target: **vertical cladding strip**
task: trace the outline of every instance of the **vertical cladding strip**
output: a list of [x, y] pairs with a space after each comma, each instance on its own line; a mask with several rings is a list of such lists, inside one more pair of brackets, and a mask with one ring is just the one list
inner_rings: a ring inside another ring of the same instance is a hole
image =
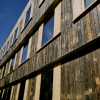
[[21, 49], [19, 61], [19, 66], [21, 64], [22, 56], [24, 47], [24, 45]]
[[60, 34], [60, 26], [61, 14], [61, 1], [55, 9], [54, 20], [54, 36], [56, 36], [59, 32]]
[[14, 67], [12, 68], [15, 69], [15, 65], [17, 62], [16, 63], [17, 58], [16, 60], [17, 56], [17, 52], [15, 55]]
[[12, 59], [9, 61], [8, 72], [9, 74], [10, 70]]
[[39, 74], [38, 76], [37, 74], [36, 83], [36, 87], [34, 100], [39, 100], [40, 94], [40, 90], [41, 78], [41, 74]]
[[58, 64], [54, 66], [53, 79], [53, 95], [52, 99], [55, 100], [60, 100], [60, 96], [61, 84], [61, 63], [58, 63]]
[[42, 38], [43, 30], [44, 22], [39, 28], [38, 41], [37, 45], [37, 49], [38, 51], [41, 47], [42, 43]]
[[26, 100], [34, 100], [34, 96], [36, 83], [36, 77], [32, 77], [34, 78], [29, 79], [29, 83], [28, 88], [27, 96]]
[[25, 87], [23, 100], [26, 100], [27, 96], [28, 88], [29, 82], [29, 78], [27, 81], [26, 79]]
[[10, 100], [12, 100], [13, 94], [14, 86], [12, 86], [10, 98]]
[[32, 39], [32, 35], [29, 40], [28, 50], [27, 55], [27, 60], [30, 56], [31, 49]]
[[2, 96], [1, 95], [1, 100], [3, 100], [5, 89], [3, 89]]
[[94, 24], [95, 27], [97, 36], [100, 36], [100, 24], [99, 23], [98, 12], [97, 13], [98, 10], [96, 6], [93, 10], [94, 18], [94, 22], [95, 26]]
[[87, 54], [86, 57], [87, 66], [86, 70], [87, 74], [88, 86], [87, 95], [88, 95], [90, 100], [93, 98], [92, 95], [91, 91], [92, 93], [92, 89], [91, 78], [90, 72], [91, 68], [90, 67], [89, 58], [89, 54]]
[[18, 99], [20, 88], [20, 84], [21, 86], [20, 82], [17, 86], [16, 95], [15, 100], [19, 100]]

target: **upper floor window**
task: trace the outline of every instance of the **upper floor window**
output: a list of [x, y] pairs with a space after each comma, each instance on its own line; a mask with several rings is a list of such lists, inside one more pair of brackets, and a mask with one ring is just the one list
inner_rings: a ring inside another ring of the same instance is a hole
[[15, 57], [12, 59], [10, 70], [11, 71], [12, 71], [14, 67]]
[[53, 38], [54, 28], [54, 14], [51, 18], [50, 16], [50, 19], [48, 19], [44, 26], [43, 31], [42, 44], [42, 46], [46, 43], [52, 38]]
[[8, 51], [9, 43], [9, 41], [8, 41], [6, 49], [6, 53]]
[[16, 40], [18, 28], [17, 28], [14, 35], [14, 42]]
[[24, 47], [23, 51], [22, 60], [21, 62], [24, 62], [27, 58], [28, 45], [28, 44]]
[[0, 60], [1, 58], [2, 60], [3, 52], [2, 50]]
[[94, 2], [96, 0], [85, 0], [85, 8], [86, 8]]
[[3, 71], [2, 77], [3, 77], [5, 73], [6, 66], [5, 64]]
[[26, 16], [25, 25], [26, 25], [30, 18], [31, 6], [27, 12]]

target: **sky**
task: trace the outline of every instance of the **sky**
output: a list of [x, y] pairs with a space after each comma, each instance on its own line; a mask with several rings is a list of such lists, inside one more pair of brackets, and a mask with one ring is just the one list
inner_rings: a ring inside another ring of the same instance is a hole
[[0, 0], [0, 48], [1, 48], [9, 35], [17, 21], [25, 7], [29, 0]]

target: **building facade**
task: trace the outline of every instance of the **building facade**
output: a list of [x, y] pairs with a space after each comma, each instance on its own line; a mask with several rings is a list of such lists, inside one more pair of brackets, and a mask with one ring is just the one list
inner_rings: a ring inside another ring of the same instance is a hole
[[0, 50], [0, 100], [100, 100], [100, 44], [99, 46], [100, 38], [100, 0], [29, 0], [26, 6], [15, 25], [12, 30], [10, 34], [3, 45]]

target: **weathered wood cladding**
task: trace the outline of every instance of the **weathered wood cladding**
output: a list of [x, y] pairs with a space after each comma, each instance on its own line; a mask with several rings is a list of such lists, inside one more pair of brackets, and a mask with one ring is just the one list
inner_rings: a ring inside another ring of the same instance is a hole
[[74, 100], [74, 99], [78, 100], [82, 99], [80, 100], [99, 100], [100, 98], [100, 92], [99, 87], [100, 89], [100, 48], [92, 52], [78, 58], [71, 61], [66, 60], [62, 62], [61, 73], [61, 100]]
[[[38, 8], [38, 1], [40, 0], [35, 0], [34, 3], [34, 10], [32, 19], [22, 33], [19, 34], [19, 37], [13, 45], [8, 52], [0, 62], [1, 66], [5, 61], [7, 59], [11, 56], [15, 54], [16, 51], [17, 55], [15, 66], [15, 69], [3, 78], [0, 81], [0, 88], [8, 85], [17, 83], [23, 79], [31, 73], [36, 73], [35, 71], [39, 70], [40, 69], [45, 68], [44, 66], [48, 65], [57, 59], [58, 59], [63, 56], [68, 54], [68, 53], [73, 51], [81, 46], [86, 44], [92, 40], [98, 38], [96, 37], [100, 37], [100, 4], [94, 8], [87, 14], [77, 22], [74, 25], [72, 21], [73, 19], [73, 11], [72, 0], [62, 0], [61, 3], [61, 35], [60, 35], [46, 46], [46, 47], [42, 49], [38, 52], [36, 54], [37, 48], [38, 34], [39, 30], [37, 26], [38, 24], [35, 26], [35, 24], [39, 21], [40, 18], [43, 19], [47, 17], [44, 14], [44, 18], [41, 18], [41, 17], [52, 3], [52, 2], [56, 0], [45, 0], [45, 1], [41, 7], [42, 8]], [[63, 59], [61, 67], [61, 100], [75, 100], [73, 99], [80, 100], [99, 100], [100, 98], [100, 89], [99, 91], [100, 85], [100, 67], [99, 69], [100, 63], [100, 45], [99, 48], [94, 49], [89, 52], [82, 55], [81, 52], [83, 53], [83, 51], [82, 51], [80, 52], [80, 56], [73, 59], [73, 54], [70, 58], [64, 59]], [[32, 37], [32, 41], [30, 54], [30, 58], [25, 61], [24, 63], [19, 66], [19, 62], [20, 54], [21, 50], [19, 49], [19, 51], [15, 48], [20, 48], [24, 43], [31, 35]], [[34, 100], [34, 95], [36, 83], [36, 78], [35, 77], [29, 79], [28, 89], [27, 96], [26, 100], [30, 100], [32, 99]], [[14, 91], [17, 91], [16, 84], [14, 87]], [[34, 25], [36, 29], [36, 30], [31, 28], [34, 27]], [[33, 29], [36, 32], [32, 33]], [[84, 52], [87, 51], [86, 48]], [[42, 21], [40, 21], [40, 25]], [[15, 95], [14, 93], [13, 96]], [[14, 100], [16, 99], [11, 99]]]
[[95, 38], [99, 36], [100, 36], [100, 5], [99, 5], [92, 10], [77, 22], [74, 24], [72, 23], [73, 17], [72, 1], [73, 0], [63, 0], [62, 2], [61, 11], [62, 9], [61, 20], [61, 35], [62, 39], [61, 37], [62, 47], [62, 56], [71, 51], [90, 41]]

